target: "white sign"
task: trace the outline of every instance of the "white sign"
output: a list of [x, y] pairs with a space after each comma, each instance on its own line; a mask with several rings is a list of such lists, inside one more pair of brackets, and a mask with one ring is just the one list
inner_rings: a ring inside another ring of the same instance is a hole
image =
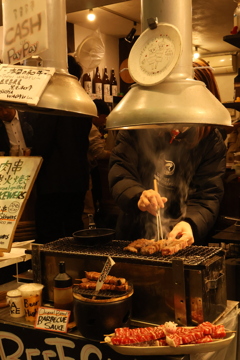
[[3, 14], [3, 62], [7, 64], [15, 64], [23, 60], [38, 54], [48, 49], [47, 10], [46, 12], [47, 5], [46, 0], [2, 0]]
[[10, 250], [16, 227], [21, 216], [25, 205], [28, 198], [41, 164], [43, 162], [41, 157], [28, 156], [18, 157], [10, 157], [4, 156], [0, 158], [0, 250], [3, 251], [9, 252]]
[[109, 273], [112, 267], [115, 263], [113, 259], [109, 256], [108, 255], [107, 261], [105, 263], [101, 273], [96, 284], [96, 288], [95, 291], [98, 292], [100, 291], [103, 285], [104, 281]]
[[38, 307], [38, 312], [36, 316], [35, 327], [36, 328], [44, 330], [54, 331], [66, 333], [67, 331], [67, 327], [71, 311], [45, 307]]
[[8, 101], [12, 101], [30, 104], [33, 105], [37, 105], [44, 90], [55, 70], [54, 68], [30, 67], [23, 66], [9, 65], [2, 64], [0, 67], [0, 100]]

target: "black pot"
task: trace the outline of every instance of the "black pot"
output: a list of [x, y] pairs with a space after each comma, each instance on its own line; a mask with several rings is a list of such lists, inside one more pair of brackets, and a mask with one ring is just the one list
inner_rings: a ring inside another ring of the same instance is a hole
[[131, 316], [132, 308], [132, 290], [129, 294], [122, 297], [104, 300], [90, 299], [84, 297], [78, 294], [74, 294], [74, 319], [77, 325], [78, 329], [84, 337], [94, 340], [103, 341], [105, 335], [113, 333], [116, 328], [129, 326]]
[[115, 230], [106, 228], [98, 228], [94, 229], [90, 229], [80, 230], [73, 233], [73, 236], [74, 240], [78, 245], [87, 246], [102, 245], [107, 243], [111, 241], [115, 238]]

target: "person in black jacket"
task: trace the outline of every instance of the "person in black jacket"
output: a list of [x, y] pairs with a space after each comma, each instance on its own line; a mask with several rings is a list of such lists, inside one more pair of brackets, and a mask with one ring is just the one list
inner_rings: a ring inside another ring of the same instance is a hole
[[[222, 177], [225, 171], [225, 165], [226, 147], [218, 130], [211, 127], [197, 127], [182, 128], [178, 135], [170, 129], [123, 130], [118, 133], [116, 145], [112, 152], [110, 159], [109, 182], [111, 193], [117, 204], [121, 209], [116, 231], [117, 239], [128, 240], [134, 240], [140, 238], [154, 238], [156, 233], [156, 218], [157, 210], [160, 207], [164, 237], [170, 239], [178, 238], [187, 240], [191, 243], [204, 244], [208, 232], [213, 226], [218, 214], [220, 202], [223, 195], [223, 186]], [[154, 177], [158, 182], [158, 192], [153, 189]]]

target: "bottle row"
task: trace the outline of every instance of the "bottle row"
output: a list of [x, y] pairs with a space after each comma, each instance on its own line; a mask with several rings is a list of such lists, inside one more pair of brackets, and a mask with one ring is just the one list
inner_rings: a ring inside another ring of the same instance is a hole
[[118, 94], [118, 86], [116, 78], [114, 69], [111, 70], [111, 74], [109, 78], [107, 67], [104, 68], [103, 74], [102, 78], [99, 69], [99, 67], [97, 67], [94, 75], [92, 80], [90, 73], [85, 73], [82, 78], [82, 85], [86, 92], [91, 96], [95, 93], [96, 98], [104, 99], [106, 102], [110, 102], [111, 96], [117, 96]]

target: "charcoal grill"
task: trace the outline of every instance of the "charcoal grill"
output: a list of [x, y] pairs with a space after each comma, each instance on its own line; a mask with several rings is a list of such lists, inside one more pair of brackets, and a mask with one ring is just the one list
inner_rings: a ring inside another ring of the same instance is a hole
[[129, 326], [130, 324], [132, 308], [132, 300], [133, 288], [131, 284], [126, 292], [119, 292], [101, 291], [101, 289], [96, 297], [95, 291], [93, 291], [80, 289], [75, 286], [73, 290], [74, 298], [74, 318], [78, 328], [82, 335], [90, 339], [102, 341], [104, 338], [104, 334], [108, 334], [113, 333], [116, 328]]
[[[225, 310], [227, 301], [226, 296], [225, 265], [225, 253], [220, 247], [191, 246], [179, 251], [173, 255], [163, 256], [158, 253], [148, 256], [127, 252], [122, 249], [130, 242], [114, 240], [109, 244], [96, 247], [77, 246], [72, 237], [68, 237], [40, 246], [35, 245], [32, 250], [34, 281], [41, 281], [44, 285], [44, 298], [48, 301], [53, 299], [53, 279], [57, 273], [59, 261], [65, 261], [67, 271], [75, 280], [84, 277], [84, 271], [101, 271], [108, 256], [111, 256], [115, 263], [111, 270], [110, 274], [117, 277], [124, 277], [133, 284], [134, 290], [132, 298], [132, 319], [136, 322], [143, 322], [159, 324], [169, 321], [174, 321], [181, 325], [190, 326], [206, 321], [214, 321]], [[37, 278], [41, 273], [41, 279]]]
[[85, 289], [81, 289], [78, 285], [74, 285], [73, 288], [73, 293], [76, 298], [80, 298], [83, 297], [87, 299], [92, 299], [93, 297], [98, 299], [101, 300], [109, 299], [114, 300], [114, 299], [119, 300], [119, 299], [127, 296], [131, 293], [133, 292], [133, 287], [130, 285], [128, 290], [124, 291], [115, 291], [105, 290], [101, 290], [98, 292], [94, 291], [96, 290]]
[[181, 259], [185, 265], [195, 266], [200, 264], [210, 258], [214, 255], [222, 252], [222, 248], [201, 246], [190, 246], [184, 249], [180, 250], [176, 254], [163, 256], [159, 252], [148, 256], [124, 251], [123, 249], [129, 242], [117, 240], [113, 240], [111, 244], [106, 244], [94, 248], [91, 246], [83, 248], [77, 245], [71, 237], [68, 237], [46, 244], [43, 249], [44, 253], [53, 252], [61, 254], [68, 253], [78, 254], [80, 256], [85, 255], [93, 256], [99, 258], [107, 256], [110, 256], [118, 261], [125, 262], [127, 258], [132, 262], [149, 264], [151, 265], [156, 262], [158, 263], [171, 264], [174, 259]]

